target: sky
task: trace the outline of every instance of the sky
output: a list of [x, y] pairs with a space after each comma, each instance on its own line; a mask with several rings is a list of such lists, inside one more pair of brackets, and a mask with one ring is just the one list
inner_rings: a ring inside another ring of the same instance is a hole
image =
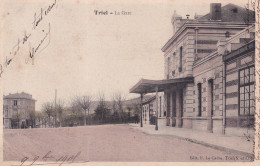
[[[2, 18], [4, 18], [3, 27], [3, 47], [2, 65], [6, 59], [12, 57], [11, 63], [5, 68], [2, 75], [4, 96], [10, 93], [23, 92], [31, 94], [36, 101], [36, 110], [40, 111], [43, 103], [54, 100], [55, 89], [57, 89], [57, 98], [67, 101], [76, 95], [91, 95], [95, 101], [99, 93], [104, 93], [108, 101], [114, 93], [122, 93], [127, 99], [139, 96], [135, 94], [129, 94], [129, 89], [137, 83], [141, 78], [150, 79], [163, 79], [164, 67], [164, 57], [161, 48], [173, 34], [171, 20], [174, 10], [185, 19], [187, 13], [192, 19], [195, 13], [202, 15], [209, 13], [211, 2], [220, 2], [223, 6], [229, 3], [233, 3], [243, 7], [247, 1], [243, 0], [225, 1], [217, 0], [213, 1], [207, 0], [196, 1], [186, 0], [167, 0], [155, 1], [148, 0], [128, 1], [124, 0], [104, 1], [75, 1], [57, 0], [46, 16], [44, 13], [56, 0], [34, 1], [20, 1], [12, 0], [10, 1], [5, 1]], [[121, 13], [120, 15], [111, 14], [107, 15], [95, 15], [95, 10]], [[33, 63], [29, 57], [33, 47], [35, 49], [41, 43], [34, 56]], [[40, 16], [42, 7], [43, 13], [42, 20], [34, 27], [36, 21], [35, 16]], [[23, 45], [22, 41], [26, 33], [31, 35]], [[15, 56], [13, 56], [17, 47], [18, 39], [20, 39], [19, 48]], [[123, 15], [121, 11], [131, 12], [131, 15]], [[26, 63], [29, 58], [30, 62]]]

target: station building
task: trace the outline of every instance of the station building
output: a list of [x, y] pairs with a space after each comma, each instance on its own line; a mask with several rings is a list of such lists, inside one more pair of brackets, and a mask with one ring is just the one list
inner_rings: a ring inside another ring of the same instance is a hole
[[[254, 39], [255, 34], [254, 25], [255, 18], [254, 12], [233, 4], [228, 4], [222, 7], [220, 3], [212, 3], [210, 6], [210, 13], [203, 16], [195, 15], [194, 20], [188, 17], [184, 19], [174, 11], [171, 21], [173, 28], [173, 35], [162, 48], [164, 55], [164, 79], [160, 80], [148, 80], [142, 79], [130, 89], [130, 93], [138, 93], [142, 95], [149, 93], [155, 93], [163, 92], [164, 104], [163, 108], [166, 112], [165, 125], [173, 127], [186, 128], [216, 133], [231, 134], [241, 134], [249, 129], [252, 133], [252, 125], [254, 110]], [[158, 116], [158, 95], [156, 95], [157, 107], [157, 118]], [[238, 127], [242, 132], [236, 132]]]

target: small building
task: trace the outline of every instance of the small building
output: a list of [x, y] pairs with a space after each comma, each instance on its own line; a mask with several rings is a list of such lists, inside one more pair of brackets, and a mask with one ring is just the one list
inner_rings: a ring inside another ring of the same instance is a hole
[[16, 93], [7, 95], [3, 97], [3, 123], [4, 128], [8, 129], [15, 128], [25, 128], [30, 127], [28, 126], [34, 127], [33, 115], [34, 117], [35, 115], [35, 104], [36, 100], [32, 98], [32, 95], [23, 92], [21, 93]]
[[[154, 95], [149, 98], [143, 99], [142, 107], [143, 109], [142, 113], [143, 123], [146, 124], [150, 124], [154, 125], [155, 124], [156, 112], [156, 96]], [[158, 103], [158, 117], [159, 121], [164, 119], [166, 115], [166, 113], [167, 112], [163, 111], [163, 99], [162, 101], [163, 94], [161, 93], [159, 94]]]
[[154, 96], [150, 97], [152, 98], [148, 98], [148, 99], [143, 101], [142, 106], [142, 116], [144, 124], [152, 124], [154, 123], [153, 120], [156, 115], [155, 109], [153, 108], [155, 104], [156, 100], [155, 102], [156, 97]]

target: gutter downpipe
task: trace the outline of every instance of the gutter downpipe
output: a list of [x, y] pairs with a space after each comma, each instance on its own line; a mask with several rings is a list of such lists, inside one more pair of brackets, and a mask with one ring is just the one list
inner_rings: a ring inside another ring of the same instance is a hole
[[195, 59], [196, 61], [198, 57], [197, 56], [198, 52], [196, 51], [198, 50], [197, 47], [198, 43], [197, 45], [198, 36], [198, 32], [199, 28], [197, 26], [195, 29]]

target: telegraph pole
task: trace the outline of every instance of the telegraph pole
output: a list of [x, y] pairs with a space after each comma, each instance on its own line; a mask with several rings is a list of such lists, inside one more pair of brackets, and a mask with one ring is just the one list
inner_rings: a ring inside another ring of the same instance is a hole
[[[54, 109], [56, 109], [57, 89], [55, 89], [55, 100], [54, 100]], [[56, 128], [56, 114], [55, 115], [54, 117], [55, 119], [54, 119], [54, 127]], [[57, 111], [55, 110], [55, 111]], [[56, 112], [56, 113], [58, 113]]]

